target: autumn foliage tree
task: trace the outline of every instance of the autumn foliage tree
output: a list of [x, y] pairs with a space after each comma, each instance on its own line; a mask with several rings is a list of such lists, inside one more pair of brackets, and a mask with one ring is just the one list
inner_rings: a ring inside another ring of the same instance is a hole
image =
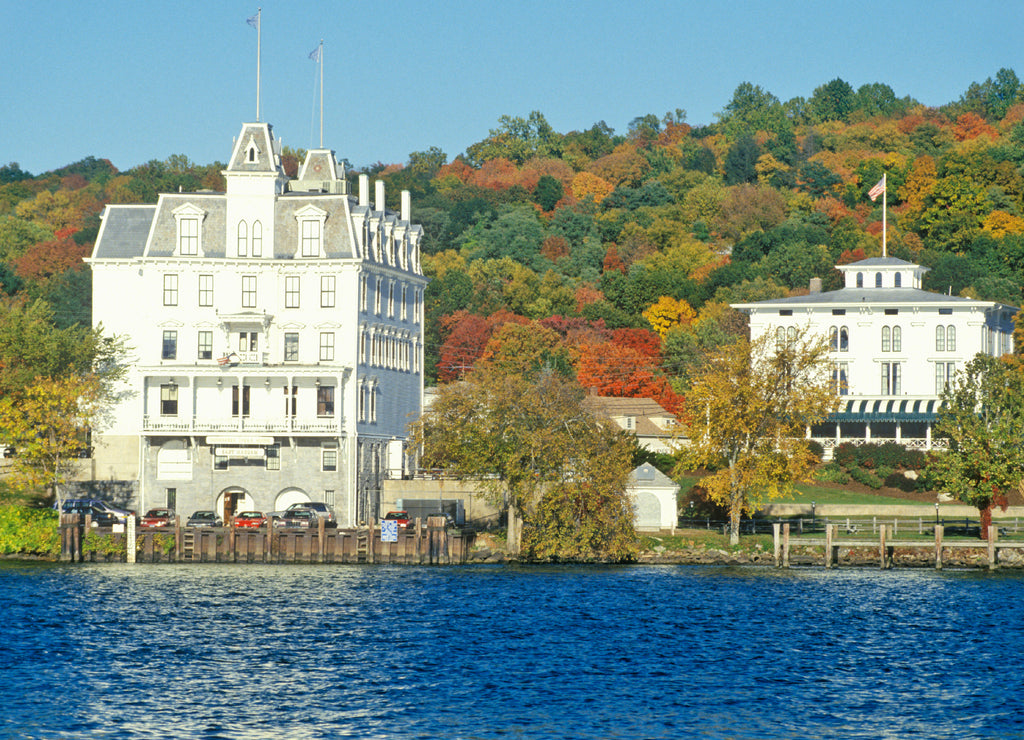
[[729, 508], [731, 543], [739, 543], [739, 525], [742, 512], [754, 510], [764, 501], [787, 492], [795, 482], [806, 479], [817, 460], [804, 440], [806, 428], [824, 419], [834, 409], [837, 402], [827, 371], [828, 346], [822, 339], [799, 332], [796, 338], [779, 347], [768, 333], [753, 342], [744, 339], [713, 352], [686, 397], [691, 422], [688, 429], [689, 445], [684, 446], [679, 470], [713, 470], [700, 482], [713, 500]]

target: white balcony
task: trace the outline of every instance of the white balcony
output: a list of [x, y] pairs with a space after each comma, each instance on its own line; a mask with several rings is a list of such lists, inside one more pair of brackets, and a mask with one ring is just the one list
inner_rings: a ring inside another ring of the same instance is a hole
[[204, 418], [156, 417], [145, 415], [143, 419], [143, 433], [197, 434], [231, 433], [236, 432], [290, 434], [340, 434], [342, 430], [342, 420], [334, 417], [260, 419], [251, 417], [233, 418]]

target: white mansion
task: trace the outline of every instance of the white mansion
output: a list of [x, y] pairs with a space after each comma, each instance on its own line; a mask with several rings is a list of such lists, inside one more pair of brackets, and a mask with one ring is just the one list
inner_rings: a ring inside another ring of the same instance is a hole
[[280, 510], [299, 500], [325, 501], [335, 507], [340, 525], [349, 526], [377, 518], [382, 478], [404, 472], [407, 423], [421, 413], [424, 279], [420, 264], [421, 226], [411, 224], [409, 193], [402, 192], [400, 213], [385, 210], [383, 182], [377, 182], [371, 205], [368, 178], [360, 176], [358, 198], [349, 195], [343, 169], [330, 149], [309, 150], [295, 181], [285, 175], [271, 127], [265, 123], [244, 123], [224, 172], [226, 191], [162, 194], [156, 205], [108, 205], [92, 256], [94, 322], [107, 333], [124, 336], [135, 353], [122, 398], [95, 448], [95, 478], [134, 482], [137, 511], [167, 505], [184, 517], [197, 509], [216, 509], [223, 517], [241, 509]]
[[942, 391], [955, 375], [979, 352], [996, 356], [1012, 351], [1013, 320], [1017, 307], [921, 290], [922, 275], [929, 269], [894, 257], [867, 259], [837, 267], [845, 276], [845, 287], [831, 292], [811, 291], [809, 295], [733, 305], [750, 315], [751, 339], [770, 333], [783, 340], [802, 328], [829, 337], [833, 381], [841, 400], [839, 410], [825, 423], [812, 428], [811, 435], [827, 449], [845, 441], [897, 441], [909, 447], [932, 448], [931, 431]]

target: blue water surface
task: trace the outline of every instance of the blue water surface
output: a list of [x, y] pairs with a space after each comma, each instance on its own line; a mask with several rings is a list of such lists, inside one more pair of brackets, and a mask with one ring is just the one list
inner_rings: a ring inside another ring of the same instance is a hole
[[91, 737], [287, 738], [1024, 738], [1024, 606], [1024, 574], [1009, 572], [846, 569], [842, 570], [659, 566], [611, 567], [454, 567], [187, 565], [142, 566], [5, 563], [0, 565], [0, 736], [38, 738]]

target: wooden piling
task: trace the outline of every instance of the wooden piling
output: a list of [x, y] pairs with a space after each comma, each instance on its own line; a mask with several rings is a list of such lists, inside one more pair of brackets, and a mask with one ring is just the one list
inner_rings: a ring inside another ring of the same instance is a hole
[[935, 568], [940, 571], [943, 567], [942, 557], [943, 555], [943, 546], [944, 526], [937, 524], [935, 527]]
[[833, 543], [834, 529], [835, 525], [826, 525], [825, 532], [826, 536], [825, 551], [825, 565], [826, 569], [830, 569], [833, 565]]
[[988, 539], [987, 543], [989, 570], [996, 570], [998, 566], [996, 543], [998, 535], [998, 528], [994, 525], [989, 525], [988, 530]]
[[790, 551], [790, 523], [783, 524], [783, 568], [790, 568], [790, 561], [789, 557]]
[[772, 524], [773, 532], [773, 556], [774, 564], [776, 568], [780, 567], [781, 539], [781, 522], [775, 522]]

